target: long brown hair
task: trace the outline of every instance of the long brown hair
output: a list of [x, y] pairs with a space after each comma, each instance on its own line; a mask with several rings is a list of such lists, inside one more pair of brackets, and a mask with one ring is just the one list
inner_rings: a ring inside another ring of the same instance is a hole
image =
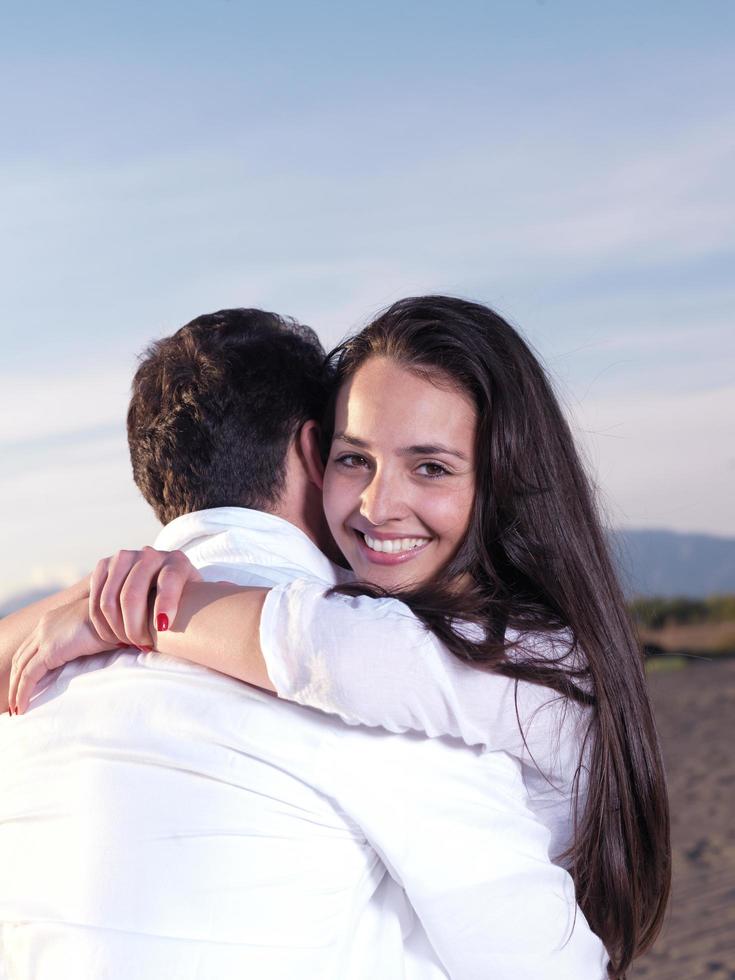
[[[371, 356], [386, 356], [440, 384], [451, 383], [472, 396], [477, 409], [477, 492], [469, 529], [462, 547], [436, 581], [398, 595], [459, 659], [518, 680], [541, 684], [592, 709], [587, 739], [589, 775], [585, 805], [575, 820], [573, 843], [565, 856], [574, 880], [578, 904], [610, 954], [609, 976], [622, 979], [632, 960], [651, 945], [661, 927], [670, 888], [669, 814], [663, 766], [646, 685], [643, 660], [610, 556], [592, 491], [549, 380], [531, 349], [505, 320], [485, 306], [450, 297], [430, 296], [399, 300], [353, 338], [332, 351], [338, 388]], [[523, 633], [564, 631], [574, 639], [570, 650], [556, 658], [510, 655], [504, 638], [507, 627]], [[478, 643], [453, 627], [460, 618], [483, 625], [485, 639]], [[450, 586], [460, 574], [470, 572], [474, 586], [460, 594]], [[363, 583], [338, 591], [377, 595], [386, 593]]]

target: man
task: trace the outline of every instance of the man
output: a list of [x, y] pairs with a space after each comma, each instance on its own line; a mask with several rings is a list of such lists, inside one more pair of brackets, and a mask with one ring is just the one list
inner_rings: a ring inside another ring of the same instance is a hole
[[[432, 806], [431, 773], [450, 772], [459, 798], [470, 789], [463, 770], [475, 765], [475, 753], [446, 741], [353, 728], [196, 666], [157, 655], [117, 653], [76, 661], [46, 680], [27, 715], [2, 721], [0, 743], [6, 765], [0, 778], [0, 917], [6, 969], [10, 977], [177, 977], [331, 978], [481, 977], [490, 962], [496, 977], [522, 977], [523, 949], [503, 949], [504, 889], [515, 862], [502, 852], [513, 822], [528, 823], [528, 844], [543, 874], [546, 837], [522, 808], [513, 808], [502, 788], [516, 776], [499, 754], [486, 756], [488, 788], [498, 787], [498, 799], [476, 798], [478, 823], [463, 841], [452, 834], [452, 799]], [[332, 584], [340, 573], [323, 555], [332, 548], [320, 507], [318, 432], [315, 423], [327, 394], [321, 350], [313, 333], [268, 314], [238, 310], [200, 318], [152, 348], [136, 375], [128, 422], [135, 480], [166, 526], [155, 544], [162, 549], [183, 549], [207, 578], [271, 586], [301, 576]], [[564, 873], [550, 865], [540, 891], [563, 884]], [[396, 881], [404, 884], [430, 931], [430, 942]], [[460, 895], [447, 917], [445, 893]], [[17, 620], [0, 633], [0, 641], [19, 629]]]
[[[210, 978], [442, 977], [441, 970], [404, 896], [360, 830], [320, 788], [341, 737], [360, 742], [362, 735], [325, 716], [293, 706], [274, 705], [272, 697], [211, 672], [168, 659], [125, 652], [99, 656], [67, 667], [48, 683], [25, 718], [3, 719], [0, 818], [2, 958], [8, 977], [29, 978]], [[268, 586], [304, 575], [333, 584], [339, 572], [318, 549], [331, 546], [306, 454], [319, 435], [312, 420], [321, 414], [328, 391], [321, 346], [312, 330], [257, 310], [232, 310], [201, 317], [152, 347], [136, 374], [129, 416], [130, 447], [135, 481], [166, 527], [157, 544], [185, 548], [207, 577]]]

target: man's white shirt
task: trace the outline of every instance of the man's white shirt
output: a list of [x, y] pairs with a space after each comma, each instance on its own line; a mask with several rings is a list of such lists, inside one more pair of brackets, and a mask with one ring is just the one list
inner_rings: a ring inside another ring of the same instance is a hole
[[[202, 667], [158, 655], [117, 652], [75, 662], [48, 677], [25, 716], [0, 720], [0, 916], [4, 965], [9, 980], [121, 980], [172, 977], [183, 980], [255, 976], [260, 980], [377, 978], [395, 980], [558, 978], [588, 980], [603, 976], [604, 950], [575, 910], [568, 874], [548, 861], [549, 832], [527, 808], [520, 768], [507, 753], [480, 753], [455, 740], [356, 728], [314, 710], [287, 703]], [[182, 548], [210, 580], [223, 579], [246, 585], [275, 586], [300, 577], [333, 584], [336, 570], [301, 531], [277, 517], [234, 507], [183, 516], [162, 530], [157, 548]]]

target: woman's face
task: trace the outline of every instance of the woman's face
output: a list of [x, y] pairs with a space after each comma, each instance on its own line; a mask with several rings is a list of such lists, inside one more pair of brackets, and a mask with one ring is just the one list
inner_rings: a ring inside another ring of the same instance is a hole
[[441, 387], [384, 357], [375, 356], [365, 362], [339, 392], [335, 410], [335, 431], [324, 479], [324, 510], [333, 537], [359, 579], [390, 589], [426, 583], [453, 557], [462, 542], [469, 523], [475, 492], [475, 450], [476, 410], [469, 396], [443, 383]]

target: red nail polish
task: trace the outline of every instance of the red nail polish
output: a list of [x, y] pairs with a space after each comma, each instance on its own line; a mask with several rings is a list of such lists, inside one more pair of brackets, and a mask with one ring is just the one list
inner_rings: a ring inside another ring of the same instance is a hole
[[142, 652], [152, 652], [153, 648], [152, 646], [140, 646], [138, 649]]
[[157, 615], [156, 620], [156, 631], [161, 632], [168, 630], [169, 626], [169, 620], [167, 614], [162, 612]]

